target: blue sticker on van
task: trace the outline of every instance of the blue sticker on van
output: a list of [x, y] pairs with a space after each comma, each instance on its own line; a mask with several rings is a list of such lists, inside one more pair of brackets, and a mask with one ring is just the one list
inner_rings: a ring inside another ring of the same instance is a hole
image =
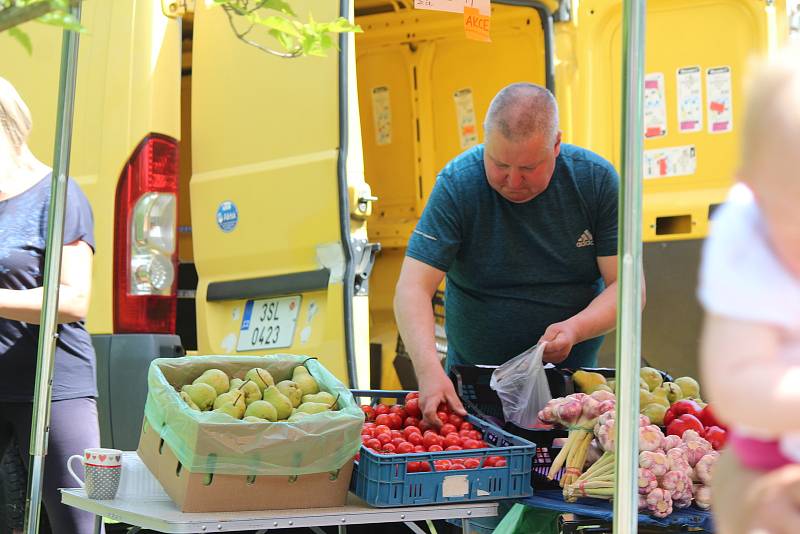
[[238, 222], [238, 211], [235, 204], [230, 201], [224, 201], [219, 206], [216, 213], [217, 224], [223, 232], [231, 232], [236, 226]]

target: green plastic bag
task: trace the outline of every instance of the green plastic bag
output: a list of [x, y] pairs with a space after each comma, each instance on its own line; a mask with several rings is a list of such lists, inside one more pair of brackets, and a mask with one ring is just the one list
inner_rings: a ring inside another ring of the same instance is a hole
[[[299, 475], [337, 471], [355, 456], [360, 447], [364, 414], [348, 389], [315, 359], [298, 355], [275, 354], [267, 356], [197, 356], [155, 359], [151, 363], [148, 374], [149, 389], [145, 407], [145, 415], [149, 423], [169, 446], [183, 466], [191, 472], [254, 475]], [[276, 383], [290, 378], [293, 368], [304, 363], [321, 388], [338, 397], [339, 410], [311, 415], [295, 422], [247, 423], [223, 413], [199, 412], [190, 408], [180, 397], [176, 389], [190, 383], [208, 369], [220, 369], [233, 378], [243, 378], [246, 372], [255, 367], [264, 368], [272, 374]]]
[[516, 503], [497, 526], [492, 534], [559, 534], [560, 530], [559, 523], [559, 518], [563, 513], [555, 511], [535, 508]]

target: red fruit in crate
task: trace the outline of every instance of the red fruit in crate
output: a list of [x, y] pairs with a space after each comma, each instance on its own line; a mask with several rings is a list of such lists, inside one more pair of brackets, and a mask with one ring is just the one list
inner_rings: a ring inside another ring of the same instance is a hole
[[427, 421], [423, 420], [421, 420], [418, 426], [422, 432], [424, 432], [433, 428]]
[[468, 458], [464, 460], [464, 464], [465, 468], [470, 469], [474, 469], [479, 467], [480, 465], [480, 460], [479, 460], [475, 458]]
[[705, 427], [710, 427], [715, 426], [724, 429], [724, 427], [716, 418], [712, 410], [711, 405], [706, 405], [702, 410], [699, 417], [700, 421], [704, 424]]
[[459, 415], [454, 413], [449, 415], [449, 423], [455, 426], [456, 429], [460, 429], [460, 425], [464, 422], [464, 419]]
[[414, 446], [414, 452], [419, 453], [427, 452], [427, 450], [425, 446], [420, 444]]
[[432, 470], [431, 465], [427, 462], [420, 462], [419, 471], [420, 472], [429, 472]]
[[379, 404], [374, 407], [374, 411], [377, 417], [378, 415], [387, 414], [389, 413], [389, 407], [384, 404]]
[[478, 440], [478, 448], [488, 448], [488, 444], [484, 441], [482, 440]]
[[376, 423], [372, 422], [365, 422], [363, 426], [364, 429], [373, 429], [377, 426]]
[[470, 431], [474, 430], [474, 428], [472, 424], [466, 421], [462, 423], [461, 424], [459, 428], [461, 430], [466, 430]]
[[439, 420], [442, 424], [444, 424], [448, 423], [449, 419], [449, 413], [447, 412], [442, 411], [438, 411], [436, 415]]
[[375, 415], [375, 411], [371, 406], [367, 405], [362, 405], [361, 408], [364, 413], [367, 420], [367, 421], [371, 421], [374, 420]]
[[407, 441], [414, 445], [422, 445], [424, 440], [422, 435], [418, 433], [411, 433], [413, 434], [409, 434], [406, 438]]
[[467, 439], [462, 442], [462, 445], [464, 449], [468, 449], [468, 450], [481, 448], [480, 447], [479, 441], [471, 439]]
[[374, 432], [370, 429], [363, 429], [361, 433], [362, 437], [365, 436], [366, 436], [369, 438], [374, 437]]
[[471, 439], [476, 440], [476, 441], [481, 439], [483, 437], [482, 436], [480, 432], [476, 430], [472, 430], [469, 435]]
[[408, 428], [409, 427], [418, 428], [419, 422], [420, 424], [420, 419], [416, 417], [406, 417], [404, 421], [404, 427]]
[[420, 470], [420, 463], [422, 462], [413, 461], [412, 462], [408, 462], [406, 465], [406, 472], [411, 473], [419, 472]]
[[702, 409], [696, 402], [690, 399], [683, 399], [685, 400], [680, 400], [672, 404], [665, 413], [663, 425], [668, 426], [675, 419], [683, 415], [688, 414], [698, 418], [701, 415]]
[[418, 427], [414, 426], [407, 426], [402, 430], [403, 436], [407, 437], [412, 434], [416, 433], [420, 434], [422, 433]]
[[718, 426], [711, 426], [705, 429], [705, 438], [712, 446], [714, 450], [720, 450], [724, 448], [727, 438], [727, 432], [723, 429]]
[[448, 470], [451, 464], [450, 460], [436, 460], [432, 463], [434, 463], [434, 467], [436, 471], [444, 471]]
[[501, 468], [501, 467], [505, 467], [507, 466], [507, 462], [505, 458], [500, 458], [495, 462], [494, 467]]
[[405, 435], [402, 431], [396, 430], [392, 430], [391, 429], [390, 434], [392, 437], [393, 438], [403, 438], [406, 436]]
[[354, 456], [355, 461], [359, 461], [360, 459], [360, 453], [356, 453], [355, 458]]
[[434, 445], [439, 445], [440, 436], [432, 433], [426, 433], [423, 437], [423, 444], [427, 447]]
[[501, 458], [502, 457], [496, 456], [488, 456], [484, 461], [483, 466], [486, 467], [494, 467], [497, 460]]
[[439, 431], [440, 435], [445, 436], [446, 436], [451, 433], [456, 433], [457, 431], [456, 427], [453, 425], [449, 423], [445, 423], [440, 427]]
[[396, 445], [396, 452], [400, 454], [414, 453], [414, 445], [406, 441], [402, 441], [402, 442]]
[[384, 425], [379, 425], [374, 428], [373, 435], [377, 436], [378, 435], [384, 433], [390, 433], [391, 430], [388, 426]]
[[459, 430], [458, 433], [460, 437], [465, 438], [469, 438], [470, 432], [473, 432], [470, 430]]
[[366, 435], [362, 435], [361, 440], [362, 438], [362, 444], [365, 444], [372, 439], [375, 439], [370, 436]]
[[406, 411], [402, 405], [393, 405], [390, 409], [389, 413], [392, 414], [396, 414], [401, 417], [401, 421], [406, 419], [407, 415]]
[[462, 470], [466, 469], [465, 465], [461, 463], [452, 463], [449, 469], [450, 470]]
[[364, 443], [365, 446], [373, 450], [379, 450], [382, 445], [381, 441], [375, 438], [373, 438]]
[[406, 395], [404, 401], [407, 405], [409, 401], [413, 399], [418, 399], [419, 395], [419, 392], [410, 392]]
[[432, 444], [434, 445], [430, 445], [427, 449], [427, 452], [441, 452], [444, 450], [442, 446], [437, 444]]
[[460, 446], [462, 441], [458, 434], [454, 433], [451, 433], [446, 435], [444, 439], [443, 446], [447, 447], [452, 446]]
[[391, 417], [389, 414], [381, 414], [376, 416], [375, 421], [378, 426], [383, 426], [390, 427]]
[[386, 433], [383, 433], [378, 435], [377, 434], [376, 438], [381, 444], [385, 444], [390, 443], [392, 439], [390, 434]]
[[419, 406], [419, 400], [416, 398], [406, 400], [405, 408], [406, 412], [409, 417], [421, 418], [422, 415]]
[[403, 437], [392, 438], [391, 443], [396, 447], [397, 447], [402, 443], [406, 443], [406, 441]]
[[463, 447], [462, 447], [458, 445], [453, 445], [446, 447], [445, 451], [446, 450], [448, 451], [455, 450], [463, 450]]
[[382, 452], [389, 454], [394, 454], [396, 450], [396, 448], [394, 444], [390, 443], [387, 443], [382, 446]]
[[388, 425], [391, 429], [396, 430], [401, 430], [403, 421], [398, 414], [388, 414], [389, 419], [389, 423]]
[[702, 423], [698, 418], [690, 414], [682, 414], [667, 425], [667, 435], [675, 435], [682, 437], [685, 431], [690, 429], [694, 430], [702, 437], [704, 436], [705, 430]]

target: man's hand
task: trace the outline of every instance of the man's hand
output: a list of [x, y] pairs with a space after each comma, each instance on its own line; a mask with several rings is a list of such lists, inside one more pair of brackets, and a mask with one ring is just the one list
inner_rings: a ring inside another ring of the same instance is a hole
[[418, 377], [419, 387], [419, 406], [421, 410], [425, 421], [437, 428], [444, 424], [437, 416], [438, 407], [443, 403], [447, 404], [454, 413], [462, 416], [466, 415], [466, 411], [456, 393], [452, 383], [445, 373], [443, 369], [432, 370], [424, 375]]
[[578, 335], [574, 327], [567, 321], [551, 324], [539, 340], [539, 342], [547, 342], [543, 355], [543, 362], [559, 363], [565, 360], [568, 356], [574, 344], [577, 343]]
[[756, 480], [747, 491], [747, 504], [752, 514], [752, 521], [746, 528], [747, 534], [794, 534], [800, 532], [800, 465], [791, 465], [770, 473]]

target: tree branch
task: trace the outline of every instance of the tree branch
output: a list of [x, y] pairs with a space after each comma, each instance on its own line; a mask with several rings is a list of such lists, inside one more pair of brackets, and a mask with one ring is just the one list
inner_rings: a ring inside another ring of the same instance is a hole
[[12, 6], [0, 10], [0, 32], [40, 17], [48, 13], [54, 9], [48, 0], [43, 0], [38, 2], [24, 6]]

